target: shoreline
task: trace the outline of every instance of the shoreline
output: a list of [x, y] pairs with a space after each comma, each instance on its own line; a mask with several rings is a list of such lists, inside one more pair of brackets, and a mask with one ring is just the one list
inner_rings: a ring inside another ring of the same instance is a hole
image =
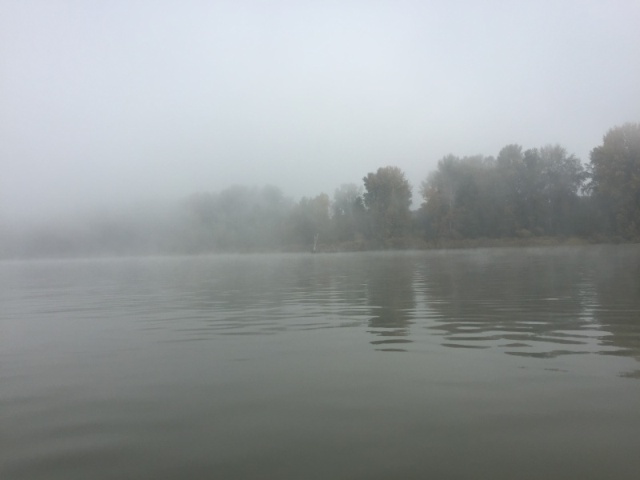
[[537, 236], [524, 238], [516, 237], [464, 239], [442, 239], [430, 241], [412, 237], [391, 239], [386, 242], [360, 241], [337, 242], [324, 244], [320, 241], [314, 253], [312, 246], [289, 245], [281, 248], [265, 249], [231, 249], [192, 251], [155, 251], [101, 252], [60, 255], [14, 255], [0, 256], [0, 261], [56, 260], [161, 257], [195, 257], [203, 255], [299, 254], [321, 254], [371, 252], [468, 250], [493, 248], [570, 247], [632, 245], [640, 244], [640, 239], [625, 239], [618, 237], [606, 237], [588, 238], [571, 236], [567, 237]]
[[[613, 245], [628, 245], [640, 243], [640, 239], [623, 239], [619, 237], [612, 237], [590, 238], [571, 236], [565, 237], [543, 236], [535, 237], [526, 237], [528, 238], [514, 237], [462, 239], [441, 239], [433, 241], [428, 241], [418, 238], [393, 239], [386, 245], [367, 244], [366, 242], [345, 242], [334, 244], [318, 244], [318, 252], [329, 253], [367, 251], [420, 250], [451, 250], [485, 248], [516, 248], [570, 246]], [[299, 252], [305, 250], [294, 250]]]

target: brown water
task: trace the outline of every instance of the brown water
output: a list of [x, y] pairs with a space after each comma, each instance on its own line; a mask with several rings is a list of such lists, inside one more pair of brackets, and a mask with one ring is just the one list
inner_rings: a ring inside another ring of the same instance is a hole
[[446, 252], [291, 255], [10, 262], [0, 263], [0, 479], [449, 479], [638, 479], [640, 462], [640, 247], [630, 246], [569, 249], [504, 249]]

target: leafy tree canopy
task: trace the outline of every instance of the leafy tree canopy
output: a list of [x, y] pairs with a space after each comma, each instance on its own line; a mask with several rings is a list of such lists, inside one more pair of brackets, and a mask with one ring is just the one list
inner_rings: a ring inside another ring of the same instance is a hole
[[609, 228], [618, 234], [627, 237], [632, 237], [640, 235], [640, 123], [629, 123], [610, 129], [603, 139], [603, 144], [591, 150], [590, 159], [590, 168], [592, 176], [592, 180], [589, 186], [594, 195], [597, 204], [607, 221]]
[[380, 167], [375, 173], [370, 173], [363, 179], [365, 187], [364, 202], [370, 216], [372, 232], [377, 239], [384, 241], [396, 237], [401, 237], [408, 232], [411, 222], [410, 206], [412, 199], [411, 187], [402, 170], [394, 166]]

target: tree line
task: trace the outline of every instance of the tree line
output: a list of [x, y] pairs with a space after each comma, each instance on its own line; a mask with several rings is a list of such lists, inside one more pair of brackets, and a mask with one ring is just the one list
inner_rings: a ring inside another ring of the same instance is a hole
[[452, 238], [558, 236], [573, 236], [604, 240], [640, 240], [640, 124], [629, 123], [612, 129], [604, 136], [602, 144], [591, 151], [589, 164], [584, 167], [577, 158], [558, 145], [523, 150], [520, 145], [507, 145], [494, 157], [455, 157], [450, 155], [439, 161], [437, 170], [431, 173], [421, 186], [421, 192], [424, 202], [419, 211], [419, 223], [426, 238]]
[[402, 170], [395, 166], [382, 167], [364, 176], [361, 185], [343, 184], [330, 196], [324, 193], [294, 201], [274, 186], [256, 187], [234, 186], [220, 192], [193, 194], [161, 215], [125, 215], [97, 216], [72, 225], [48, 225], [22, 234], [2, 232], [0, 250], [3, 256], [125, 254], [185, 254], [215, 252], [295, 251], [427, 247], [468, 239], [530, 238], [543, 236], [562, 237], [580, 237], [594, 241], [640, 241], [640, 123], [628, 123], [607, 131], [602, 143], [591, 151], [589, 164], [584, 165], [559, 144], [524, 150], [520, 145], [507, 145], [495, 156], [444, 156], [419, 187], [422, 204], [412, 211], [412, 187]]

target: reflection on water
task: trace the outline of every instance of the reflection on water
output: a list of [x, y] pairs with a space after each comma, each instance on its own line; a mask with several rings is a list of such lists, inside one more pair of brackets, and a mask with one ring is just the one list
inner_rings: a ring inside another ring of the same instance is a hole
[[[180, 265], [171, 260], [159, 260], [150, 271], [143, 262], [136, 268], [125, 264], [105, 274], [99, 297], [89, 296], [74, 300], [76, 309], [110, 308], [98, 314], [111, 316], [134, 315], [139, 329], [156, 330], [165, 341], [206, 340], [218, 335], [269, 335], [285, 331], [364, 326], [374, 338], [368, 341], [380, 351], [410, 351], [409, 345], [425, 338], [424, 328], [432, 336], [440, 337], [440, 345], [452, 348], [492, 349], [509, 355], [548, 358], [572, 354], [600, 354], [639, 357], [640, 348], [636, 318], [640, 318], [640, 277], [636, 250], [623, 248], [602, 254], [602, 249], [485, 251], [420, 254], [376, 254], [324, 256], [272, 257], [185, 259]], [[87, 276], [94, 274], [89, 266], [76, 265]], [[118, 304], [109, 304], [109, 297], [118, 298]], [[93, 302], [82, 307], [77, 301]]]
[[638, 270], [640, 259], [635, 248], [622, 247], [617, 250], [593, 249], [524, 250], [500, 254], [485, 252], [468, 252], [426, 259], [419, 270], [422, 302], [430, 307], [429, 315], [439, 320], [431, 327], [434, 333], [443, 337], [443, 345], [455, 348], [490, 348], [510, 355], [543, 358], [580, 354], [600, 354], [639, 357], [640, 277]]
[[638, 470], [640, 367], [640, 247], [629, 246], [568, 249], [523, 249], [434, 252], [10, 262], [0, 263], [0, 479], [213, 478], [636, 478]]
[[410, 256], [387, 256], [368, 264], [366, 281], [367, 287], [367, 302], [371, 309], [372, 316], [369, 321], [370, 333], [383, 338], [371, 341], [370, 343], [379, 347], [378, 349], [384, 351], [406, 351], [401, 345], [411, 342], [410, 335], [411, 318], [416, 312], [416, 307], [413, 283], [414, 266], [416, 259]]

